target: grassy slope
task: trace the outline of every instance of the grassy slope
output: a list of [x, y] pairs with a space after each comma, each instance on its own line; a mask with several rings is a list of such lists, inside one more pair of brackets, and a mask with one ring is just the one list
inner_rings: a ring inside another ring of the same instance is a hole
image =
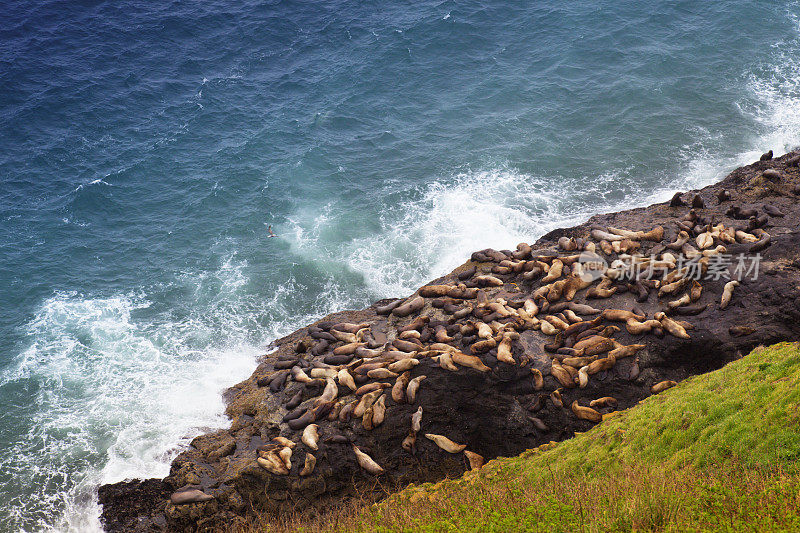
[[[632, 409], [612, 414], [592, 430], [567, 441], [530, 450], [517, 457], [497, 459], [459, 479], [410, 487], [376, 506], [358, 508], [350, 507], [322, 517], [293, 517], [280, 524], [272, 522], [266, 529], [373, 531], [620, 531], [643, 530], [674, 531], [800, 531], [800, 352], [800, 345], [786, 343], [760, 349], [718, 371], [686, 380], [674, 388], [649, 398]], [[255, 530], [265, 531], [263, 522]]]

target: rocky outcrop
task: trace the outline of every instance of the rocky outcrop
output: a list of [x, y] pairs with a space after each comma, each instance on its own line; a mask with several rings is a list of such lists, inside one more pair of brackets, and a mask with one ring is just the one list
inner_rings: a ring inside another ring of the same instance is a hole
[[[347, 497], [376, 498], [409, 483], [459, 475], [483, 459], [509, 455], [589, 429], [607, 412], [625, 408], [687, 376], [716, 369], [758, 345], [800, 338], [800, 183], [796, 153], [776, 159], [767, 158], [731, 173], [722, 182], [650, 207], [596, 216], [583, 225], [551, 232], [531, 245], [503, 251], [487, 250], [474, 253], [470, 261], [401, 301], [383, 300], [364, 310], [339, 312], [279, 340], [250, 378], [226, 391], [231, 428], [197, 437], [174, 461], [167, 479], [125, 482], [99, 488], [106, 531], [200, 531], [228, 527], [254, 509], [276, 513], [312, 506], [322, 507]], [[405, 383], [416, 378], [419, 388], [413, 396]]]

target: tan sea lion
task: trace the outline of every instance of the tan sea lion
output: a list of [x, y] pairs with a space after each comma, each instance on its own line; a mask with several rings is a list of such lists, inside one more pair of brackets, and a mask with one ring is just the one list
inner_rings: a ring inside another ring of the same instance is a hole
[[345, 386], [354, 391], [358, 388], [355, 383], [353, 377], [346, 368], [341, 368], [337, 374], [337, 379], [340, 384]]
[[271, 439], [273, 443], [277, 444], [277, 445], [291, 448], [295, 448], [296, 444], [295, 442], [285, 437], [278, 436]]
[[556, 389], [550, 393], [550, 398], [554, 405], [558, 407], [563, 408], [564, 404], [563, 403], [563, 399], [560, 392], [560, 389]]
[[408, 299], [405, 303], [394, 308], [390, 313], [399, 317], [406, 317], [421, 310], [424, 306], [425, 302], [424, 298], [420, 296], [416, 296]]
[[440, 448], [450, 453], [457, 453], [462, 452], [466, 448], [466, 444], [462, 445], [455, 442], [442, 435], [428, 433], [424, 436], [432, 441]]
[[465, 449], [463, 453], [467, 459], [471, 470], [476, 470], [481, 468], [484, 464], [484, 458], [478, 454]]
[[599, 412], [594, 409], [590, 407], [585, 407], [578, 404], [576, 399], [571, 405], [571, 409], [576, 416], [580, 419], [588, 420], [588, 421], [597, 423], [602, 420], [602, 416]]
[[720, 309], [725, 309], [729, 304], [731, 300], [734, 289], [739, 285], [739, 281], [733, 280], [726, 283], [724, 287], [723, 292], [720, 303]]
[[377, 368], [371, 370], [367, 372], [367, 376], [372, 379], [388, 379], [395, 378], [399, 375], [386, 368]]
[[625, 322], [631, 319], [639, 320], [640, 321], [645, 319], [645, 316], [637, 314], [631, 311], [618, 309], [604, 309], [601, 314], [602, 318], [608, 320], [621, 322]]
[[372, 407], [372, 424], [373, 428], [378, 426], [382, 424], [384, 420], [385, 416], [386, 408], [385, 401], [386, 395], [381, 395], [376, 402], [373, 403]]
[[380, 388], [364, 395], [359, 402], [355, 407], [353, 411], [353, 416], [359, 418], [363, 416], [367, 408], [371, 406], [383, 393], [383, 388]]
[[306, 453], [305, 458], [304, 465], [299, 474], [299, 475], [304, 477], [312, 474], [315, 468], [316, 464], [316, 457], [310, 453]]
[[408, 403], [414, 403], [416, 398], [417, 393], [421, 383], [427, 376], [423, 375], [417, 377], [410, 380], [406, 390], [406, 394]]
[[677, 382], [670, 380], [666, 380], [660, 382], [656, 384], [651, 387], [651, 393], [656, 394], [668, 389], [677, 385]]
[[618, 402], [615, 398], [610, 396], [600, 398], [590, 401], [590, 407], [594, 408], [611, 407], [613, 408], [617, 406]]
[[551, 368], [551, 374], [562, 386], [566, 388], [571, 388], [576, 386], [571, 375], [566, 369], [567, 368], [554, 361], [553, 360]]
[[449, 371], [454, 372], [458, 371], [459, 367], [454, 364], [452, 355], [454, 352], [447, 351], [443, 351], [437, 356], [431, 358], [442, 368]]
[[684, 327], [671, 318], [667, 317], [665, 313], [660, 312], [655, 315], [655, 319], [660, 321], [664, 330], [668, 332], [672, 335], [679, 338], [686, 339], [690, 338]]
[[266, 457], [259, 456], [256, 460], [259, 466], [276, 475], [288, 475], [290, 470], [286, 468], [284, 461], [275, 453], [269, 453]]
[[543, 388], [544, 382], [543, 376], [540, 370], [535, 368], [530, 368], [533, 375], [534, 383], [534, 390], [540, 390]]
[[391, 395], [394, 402], [399, 404], [405, 402], [406, 389], [409, 383], [410, 379], [410, 372], [406, 371], [399, 376], [396, 381], [392, 389]]
[[309, 424], [303, 431], [301, 438], [301, 442], [313, 450], [317, 450], [318, 448], [319, 435], [318, 430], [318, 424]]
[[409, 359], [404, 359], [391, 364], [387, 367], [389, 371], [395, 373], [400, 372], [404, 372], [410, 369], [419, 364], [420, 360], [413, 358], [407, 358]]
[[456, 351], [451, 354], [452, 361], [459, 365], [472, 368], [481, 372], [487, 372], [491, 370], [491, 368], [485, 365], [478, 357], [467, 355], [461, 352]]
[[357, 459], [357, 461], [362, 469], [373, 475], [379, 475], [384, 473], [384, 469], [368, 455], [360, 450], [354, 443], [352, 447]]

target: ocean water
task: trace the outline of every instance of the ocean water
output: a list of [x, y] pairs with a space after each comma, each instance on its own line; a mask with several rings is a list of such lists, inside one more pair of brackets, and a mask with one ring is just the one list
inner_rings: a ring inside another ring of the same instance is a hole
[[166, 475], [171, 459], [197, 434], [226, 424], [220, 391], [248, 376], [272, 340], [330, 311], [361, 307], [383, 297], [403, 295], [461, 263], [476, 249], [510, 247], [597, 213], [666, 200], [675, 190], [704, 186], [772, 148], [778, 155], [800, 144], [800, 5], [794, 2], [698, 1], [470, 2], [148, 2], [4, 1], [0, 7], [0, 531], [99, 531], [96, 485], [128, 478]]

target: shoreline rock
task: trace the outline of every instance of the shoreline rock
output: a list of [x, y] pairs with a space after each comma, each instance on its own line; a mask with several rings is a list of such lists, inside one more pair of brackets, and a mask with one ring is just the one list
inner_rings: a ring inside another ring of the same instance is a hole
[[[718, 368], [760, 345], [800, 338], [800, 174], [794, 152], [734, 170], [721, 182], [648, 207], [595, 216], [579, 226], [554, 230], [530, 246], [511, 251], [486, 250], [474, 253], [471, 260], [403, 300], [408, 308], [383, 314], [395, 300], [382, 300], [363, 310], [338, 312], [276, 341], [277, 350], [264, 358], [251, 377], [224, 392], [231, 428], [199, 436], [174, 460], [168, 478], [103, 485], [98, 492], [105, 531], [192, 531], [228, 527], [254, 508], [270, 512], [325, 506], [349, 497], [376, 499], [405, 485], [462, 475], [471, 465], [460, 446], [486, 460], [513, 455], [553, 440], [563, 440], [592, 427], [603, 414], [631, 406], [674, 381]], [[701, 289], [677, 278], [675, 291], [642, 278], [638, 284], [614, 279], [578, 288], [572, 302], [597, 308], [600, 313], [557, 314], [565, 282], [582, 261], [574, 259], [589, 242], [607, 264], [631, 254], [656, 255], [655, 267], [683, 253], [707, 253], [706, 268], [719, 269], [719, 256], [758, 258], [759, 278], [746, 277], [734, 288], [729, 305], [719, 305], [729, 278], [701, 279]], [[343, 368], [357, 379], [356, 386], [382, 382], [388, 386], [375, 408], [363, 406], [370, 416], [339, 421], [340, 400], [358, 400], [337, 372]], [[418, 363], [396, 373], [381, 365], [362, 375], [355, 365], [373, 354], [389, 352], [399, 361], [404, 350], [416, 350]], [[423, 377], [413, 402], [392, 400], [393, 386], [405, 371], [409, 379]], [[595, 346], [575, 352], [577, 336], [556, 333], [573, 322], [573, 330], [597, 326]], [[174, 491], [195, 490], [214, 499], [176, 504], [169, 500]], [[318, 450], [300, 441], [306, 421], [318, 424]], [[437, 341], [460, 353], [454, 364], [448, 351], [430, 351]], [[411, 438], [412, 417], [422, 407], [421, 430]], [[365, 454], [385, 472], [370, 467], [360, 454]], [[532, 300], [540, 312], [531, 314], [525, 300]], [[425, 438], [426, 433], [446, 437], [447, 441]], [[548, 272], [535, 273], [537, 260]], [[682, 248], [680, 231], [689, 234]], [[311, 462], [314, 471], [299, 473]], [[727, 227], [745, 232], [739, 238]], [[660, 225], [663, 236], [651, 232]]]

